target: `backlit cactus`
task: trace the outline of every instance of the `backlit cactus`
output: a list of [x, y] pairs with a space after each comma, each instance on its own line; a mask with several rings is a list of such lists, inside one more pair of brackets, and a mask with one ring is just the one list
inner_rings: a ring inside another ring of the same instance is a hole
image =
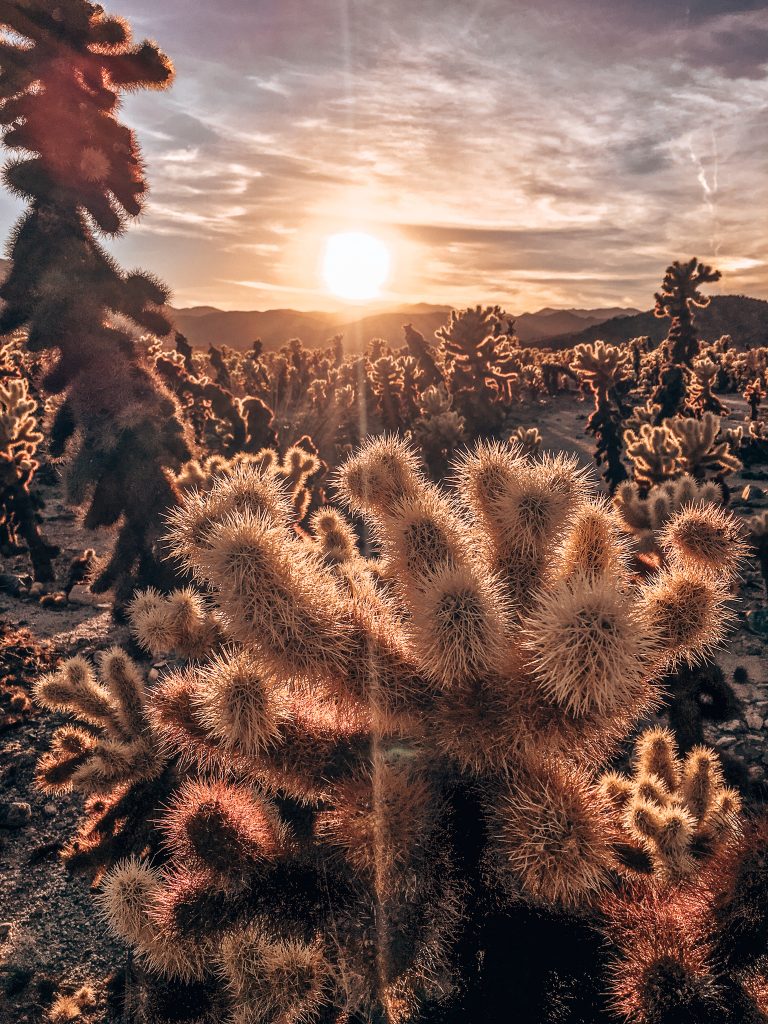
[[600, 779], [599, 788], [603, 797], [609, 800], [615, 814], [619, 838], [617, 846], [621, 860], [629, 874], [651, 874], [659, 880], [679, 881], [694, 876], [718, 848], [739, 835], [741, 802], [738, 793], [724, 784], [720, 762], [714, 751], [703, 746], [692, 749], [683, 760], [679, 758], [673, 736], [667, 729], [655, 728], [643, 733], [637, 741], [632, 776], [614, 772], [606, 773]]
[[380, 556], [362, 558], [351, 526], [336, 509], [322, 508], [312, 518], [313, 539], [294, 533], [291, 499], [274, 474], [244, 468], [204, 492], [191, 492], [172, 520], [171, 546], [209, 594], [214, 610], [190, 603], [187, 636], [181, 637], [167, 597], [140, 597], [132, 610], [135, 635], [156, 654], [164, 648], [192, 661], [166, 675], [148, 699], [149, 733], [185, 776], [157, 822], [166, 853], [156, 868], [129, 861], [115, 867], [103, 884], [101, 904], [114, 929], [156, 974], [205, 983], [226, 1020], [335, 1018], [339, 1012], [370, 1020], [415, 1020], [438, 1004], [466, 1013], [497, 983], [494, 946], [526, 906], [555, 915], [587, 913], [616, 882], [614, 811], [594, 772], [637, 720], [661, 700], [655, 681], [671, 663], [705, 650], [722, 621], [720, 585], [686, 560], [645, 583], [632, 577], [621, 521], [608, 503], [593, 499], [584, 472], [567, 456], [526, 457], [509, 444], [478, 444], [457, 464], [454, 494], [429, 482], [406, 444], [387, 437], [372, 441], [339, 472], [339, 487], [350, 510], [363, 516]]
[[164, 774], [166, 761], [161, 742], [148, 721], [145, 682], [140, 669], [121, 649], [113, 648], [100, 654], [96, 672], [87, 660], [79, 656], [62, 663], [56, 671], [39, 679], [34, 689], [37, 702], [51, 710], [73, 714], [83, 725], [62, 727], [54, 733], [51, 747], [38, 764], [38, 783], [45, 793], [59, 794], [73, 789], [86, 797], [86, 819], [65, 850], [64, 856], [71, 866], [96, 872], [119, 856], [151, 846], [152, 827], [149, 816], [168, 791]]
[[36, 415], [37, 403], [30, 395], [27, 381], [24, 377], [10, 376], [4, 380], [0, 379], [0, 549], [7, 553], [24, 543], [30, 555], [35, 581], [48, 582], [54, 579], [52, 560], [59, 550], [47, 542], [40, 529], [38, 510], [30, 490], [32, 481], [39, 464], [36, 457], [37, 450], [43, 436], [39, 429]]

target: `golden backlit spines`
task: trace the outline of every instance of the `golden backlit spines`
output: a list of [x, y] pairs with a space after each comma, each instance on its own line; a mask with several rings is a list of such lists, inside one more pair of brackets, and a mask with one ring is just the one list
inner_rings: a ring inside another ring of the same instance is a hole
[[245, 649], [227, 649], [213, 656], [207, 664], [195, 669], [195, 683], [193, 691], [193, 706], [200, 725], [224, 750], [250, 757], [256, 757], [277, 742], [281, 734], [280, 725], [290, 713], [284, 685], [262, 670], [257, 660]]
[[351, 628], [340, 590], [320, 557], [265, 516], [242, 513], [217, 525], [210, 535], [210, 545], [195, 555], [196, 565], [215, 588], [216, 602], [226, 618], [228, 630], [232, 637], [257, 647], [267, 669], [283, 677], [327, 679], [343, 671], [347, 656]]
[[606, 714], [633, 701], [650, 674], [655, 646], [655, 634], [649, 622], [640, 612], [633, 594], [625, 589], [619, 589], [614, 579], [582, 572], [549, 588], [524, 622], [523, 642], [543, 695], [578, 715], [593, 710]]
[[352, 511], [373, 517], [390, 511], [396, 503], [414, 495], [423, 479], [423, 473], [413, 449], [396, 435], [385, 435], [368, 440], [355, 456], [342, 466], [337, 475], [337, 485], [340, 495]]
[[276, 475], [268, 470], [263, 472], [252, 465], [246, 464], [235, 468], [233, 472], [216, 478], [210, 491], [191, 491], [185, 494], [183, 503], [169, 514], [167, 537], [173, 554], [182, 564], [194, 570], [196, 563], [196, 553], [207, 545], [211, 532], [219, 524], [240, 513], [262, 516], [272, 523], [289, 529], [293, 519], [293, 510], [289, 493]]
[[[740, 830], [740, 798], [724, 782], [720, 761], [714, 750], [701, 746], [694, 747], [683, 760], [679, 757], [673, 734], [667, 729], [655, 727], [642, 732], [636, 741], [631, 776], [610, 772], [600, 778], [599, 787], [610, 799], [620, 841], [628, 843], [647, 858], [646, 872], [660, 882], [679, 882], [695, 875], [724, 842], [737, 836]], [[632, 875], [643, 866], [642, 857], [620, 857], [616, 866]]]
[[562, 564], [558, 574], [566, 578], [579, 573], [610, 579], [616, 582], [628, 579], [631, 556], [631, 545], [622, 528], [620, 518], [605, 498], [593, 498], [582, 503], [572, 514], [559, 554]]
[[735, 516], [717, 505], [703, 503], [686, 505], [668, 520], [660, 536], [660, 545], [672, 566], [690, 566], [701, 571], [708, 571], [726, 578], [737, 574], [748, 549], [743, 539], [743, 532]]
[[317, 1018], [332, 989], [331, 964], [325, 942], [318, 936], [308, 943], [298, 938], [270, 938], [265, 927], [257, 923], [243, 929], [239, 929], [226, 936], [218, 952], [219, 967], [234, 1004], [232, 1024], [261, 1024], [268, 1021], [277, 1024], [309, 1024]]
[[726, 582], [689, 565], [684, 568], [663, 569], [641, 588], [641, 602], [643, 613], [658, 641], [657, 661], [660, 670], [668, 669], [681, 662], [694, 663], [701, 660], [721, 645], [725, 637], [732, 618], [728, 605], [730, 592]]
[[338, 510], [330, 506], [322, 506], [311, 516], [310, 527], [314, 536], [319, 551], [328, 562], [333, 565], [352, 561], [359, 555], [355, 533], [351, 526]]
[[532, 767], [495, 802], [490, 824], [493, 857], [503, 884], [505, 872], [509, 872], [513, 878], [505, 884], [518, 885], [529, 899], [563, 907], [576, 907], [592, 899], [608, 885], [611, 854], [608, 803], [587, 774], [562, 762], [550, 761]]

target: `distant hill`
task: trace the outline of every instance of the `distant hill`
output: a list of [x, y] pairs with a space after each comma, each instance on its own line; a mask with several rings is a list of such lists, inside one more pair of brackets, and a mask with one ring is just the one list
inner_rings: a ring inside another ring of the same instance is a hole
[[[750, 297], [725, 295], [712, 297], [710, 304], [706, 308], [696, 310], [696, 326], [699, 336], [706, 341], [716, 340], [724, 334], [730, 334], [737, 348], [743, 348], [768, 344], [768, 302]], [[617, 317], [575, 332], [567, 331], [543, 341], [549, 348], [560, 349], [600, 339], [613, 344], [620, 344], [640, 336], [648, 336], [655, 342], [659, 342], [666, 336], [669, 325], [669, 319], [654, 317], [653, 310], [634, 315]]]
[[533, 314], [523, 313], [516, 320], [516, 333], [522, 342], [532, 342], [572, 332], [578, 333], [587, 327], [597, 325], [609, 319], [625, 317], [640, 313], [637, 309], [616, 307], [612, 308], [591, 310], [579, 309], [570, 309], [562, 310], [545, 308]]
[[[287, 309], [260, 311], [223, 311], [206, 306], [169, 310], [178, 330], [195, 346], [206, 348], [212, 343], [241, 350], [249, 348], [255, 339], [260, 338], [266, 350], [278, 348], [291, 338], [299, 337], [309, 348], [322, 346], [337, 333], [344, 336], [349, 351], [361, 350], [372, 337], [382, 338], [395, 347], [403, 343], [403, 325], [409, 323], [430, 340], [435, 331], [447, 321], [451, 307], [421, 303], [393, 309], [380, 310], [360, 318], [349, 320], [349, 313], [304, 312]], [[523, 342], [539, 341], [570, 331], [579, 331], [613, 317], [635, 314], [636, 310], [616, 307], [602, 310], [558, 310], [546, 308], [534, 313], [524, 313], [516, 318], [516, 331]]]

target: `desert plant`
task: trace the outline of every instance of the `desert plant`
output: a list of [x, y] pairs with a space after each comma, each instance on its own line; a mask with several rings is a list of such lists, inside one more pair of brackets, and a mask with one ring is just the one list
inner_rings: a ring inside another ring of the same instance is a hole
[[411, 435], [434, 479], [441, 479], [447, 471], [454, 454], [467, 439], [465, 419], [453, 408], [453, 402], [443, 384], [427, 387], [421, 395], [419, 405], [419, 417], [415, 421], [411, 431]]
[[760, 378], [755, 378], [746, 387], [743, 393], [743, 397], [750, 407], [750, 417], [751, 421], [757, 421], [759, 418], [759, 410], [761, 402], [766, 396], [766, 392], [762, 385]]
[[692, 365], [693, 377], [691, 392], [691, 403], [693, 408], [699, 412], [710, 412], [720, 416], [728, 416], [728, 409], [714, 393], [713, 389], [716, 383], [720, 367], [708, 357], [701, 357], [694, 360]]
[[510, 397], [508, 388], [516, 376], [511, 349], [516, 341], [512, 333], [512, 325], [499, 307], [478, 307], [452, 312], [449, 323], [437, 331], [447, 387], [453, 398], [455, 407], [466, 420], [475, 435], [490, 435], [500, 428], [503, 417], [503, 405]]
[[513, 445], [519, 447], [522, 453], [528, 456], [536, 455], [540, 452], [542, 443], [542, 437], [537, 427], [527, 428], [519, 425], [509, 438], [509, 442]]
[[711, 300], [699, 290], [703, 284], [715, 282], [720, 279], [720, 272], [699, 262], [695, 257], [685, 263], [676, 261], [667, 268], [660, 291], [655, 296], [655, 315], [660, 318], [667, 317], [672, 321], [662, 348], [664, 363], [660, 377], [660, 382], [653, 396], [653, 401], [661, 407], [657, 424], [664, 419], [680, 412], [686, 404], [688, 390], [689, 370], [700, 349], [700, 343], [695, 330], [694, 308], [705, 308]]
[[622, 444], [621, 422], [629, 414], [623, 399], [629, 384], [629, 379], [626, 355], [617, 347], [598, 341], [593, 344], [581, 344], [575, 348], [571, 366], [580, 380], [588, 384], [594, 396], [595, 408], [587, 423], [587, 430], [594, 435], [597, 443], [594, 457], [598, 466], [604, 466], [603, 476], [611, 492], [628, 476], [621, 458]]
[[719, 758], [713, 750], [703, 746], [692, 749], [683, 762], [678, 754], [673, 733], [658, 727], [644, 731], [636, 742], [632, 776], [613, 771], [603, 774], [599, 781], [600, 789], [610, 802], [616, 817], [619, 859], [629, 875], [647, 875], [663, 881], [679, 881], [696, 875], [719, 848], [739, 834], [741, 801], [738, 793], [724, 784]]
[[[373, 441], [340, 472], [341, 490], [350, 508], [363, 516], [381, 551], [377, 572], [356, 552], [352, 530], [339, 513], [316, 513], [316, 541], [308, 546], [291, 531], [291, 505], [271, 474], [248, 473], [218, 482], [174, 513], [171, 546], [211, 594], [224, 635], [209, 658], [168, 674], [151, 697], [150, 720], [167, 753], [194, 767], [158, 823], [170, 855], [163, 867], [125, 861], [107, 875], [100, 899], [112, 927], [154, 972], [184, 978], [225, 979], [215, 1000], [231, 1007], [232, 1019], [302, 1019], [328, 1010], [380, 1020], [404, 1020], [443, 1002], [468, 1019], [488, 1019], [487, 992], [509, 983], [509, 964], [496, 953], [532, 911], [559, 921], [563, 960], [580, 925], [567, 914], [582, 913], [612, 882], [611, 809], [590, 774], [637, 718], [660, 700], [653, 681], [671, 664], [706, 650], [721, 628], [724, 595], [717, 581], [687, 558], [633, 587], [616, 513], [588, 497], [585, 477], [567, 456], [525, 459], [508, 445], [480, 444], [458, 464], [456, 497], [427, 482], [405, 444], [388, 438]], [[169, 645], [162, 612], [148, 603], [135, 634], [156, 653]], [[722, 572], [732, 566], [732, 553], [724, 550]]]
[[617, 488], [613, 501], [626, 527], [636, 539], [639, 551], [661, 554], [661, 533], [672, 517], [687, 505], [699, 505], [704, 503], [718, 505], [722, 503], [722, 491], [716, 483], [700, 483], [691, 476], [684, 474], [676, 479], [658, 484], [643, 494], [637, 482], [626, 481]]
[[58, 554], [58, 548], [47, 542], [40, 529], [38, 509], [30, 489], [33, 478], [39, 464], [36, 458], [37, 448], [44, 437], [38, 428], [36, 413], [37, 403], [30, 397], [27, 381], [22, 377], [9, 377], [0, 381], [0, 549], [8, 552], [17, 548], [22, 540], [30, 554], [35, 581], [44, 583], [54, 580], [53, 558]]
[[718, 481], [726, 494], [725, 477], [741, 468], [742, 463], [729, 449], [727, 437], [721, 434], [721, 419], [711, 412], [705, 412], [700, 419], [678, 416], [663, 420], [659, 426], [642, 423], [638, 431], [629, 429], [624, 432], [627, 456], [632, 464], [634, 481], [644, 490], [687, 473], [699, 482], [709, 477]]
[[720, 844], [696, 878], [679, 884], [663, 884], [655, 880], [631, 885], [610, 895], [602, 904], [605, 935], [613, 947], [607, 977], [613, 1010], [619, 1019], [648, 1024], [684, 1021], [699, 1024], [712, 1020], [730, 1024], [763, 1024], [768, 1008], [764, 959], [768, 945], [768, 918], [766, 914], [766, 862], [768, 858], [768, 823], [763, 816], [742, 821], [739, 834]]
[[136, 585], [173, 579], [157, 558], [155, 544], [164, 511], [177, 500], [169, 474], [191, 455], [172, 399], [155, 378], [130, 333], [117, 322], [123, 316], [142, 329], [164, 336], [171, 328], [161, 308], [168, 298], [167, 288], [145, 273], [123, 274], [96, 240], [95, 231], [114, 237], [141, 211], [147, 188], [135, 136], [115, 118], [119, 94], [126, 90], [166, 87], [174, 74], [170, 62], [151, 42], [133, 45], [127, 24], [88, 0], [65, 0], [55, 7], [42, 0], [1, 4], [1, 24], [13, 34], [0, 45], [0, 93], [5, 146], [32, 154], [12, 161], [5, 169], [6, 186], [30, 205], [13, 233], [9, 250], [13, 265], [0, 290], [5, 305], [0, 320], [0, 333], [26, 327], [29, 351], [55, 350], [57, 357], [42, 383], [49, 393], [65, 396], [51, 429], [51, 453], [58, 456], [70, 447], [69, 496], [77, 504], [90, 503], [84, 519], [87, 528], [121, 525], [114, 551], [91, 585], [97, 593], [116, 587], [123, 601]]

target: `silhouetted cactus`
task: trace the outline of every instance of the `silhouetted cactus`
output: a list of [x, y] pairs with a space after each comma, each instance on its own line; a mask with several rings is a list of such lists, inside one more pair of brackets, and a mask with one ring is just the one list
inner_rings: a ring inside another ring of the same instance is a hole
[[623, 400], [629, 384], [625, 354], [618, 348], [598, 341], [593, 344], [584, 344], [576, 346], [571, 366], [579, 378], [588, 384], [594, 396], [595, 408], [587, 423], [587, 430], [595, 436], [596, 441], [595, 460], [598, 466], [603, 466], [603, 476], [611, 492], [628, 476], [621, 458], [622, 446], [621, 423], [628, 413]]
[[689, 371], [700, 349], [700, 343], [694, 327], [694, 308], [705, 308], [709, 303], [710, 299], [699, 290], [701, 285], [718, 281], [721, 275], [710, 267], [701, 263], [694, 257], [686, 263], [675, 262], [668, 267], [660, 291], [655, 296], [656, 303], [654, 311], [657, 317], [670, 317], [671, 323], [662, 349], [665, 364], [661, 372], [660, 382], [653, 396], [653, 401], [661, 407], [657, 423], [680, 412], [686, 404]]
[[0, 333], [26, 326], [29, 351], [53, 350], [57, 357], [42, 383], [49, 393], [66, 395], [52, 428], [52, 454], [61, 454], [67, 445], [73, 449], [68, 478], [70, 499], [79, 504], [89, 502], [84, 524], [89, 528], [119, 524], [120, 532], [111, 556], [92, 584], [97, 593], [115, 587], [123, 601], [135, 585], [169, 577], [156, 558], [155, 543], [163, 512], [177, 500], [169, 474], [191, 455], [172, 399], [160, 386], [117, 317], [127, 317], [140, 329], [164, 336], [171, 328], [161, 308], [169, 296], [163, 284], [143, 273], [123, 274], [95, 238], [94, 227], [107, 236], [121, 233], [128, 220], [141, 212], [147, 187], [135, 136], [115, 118], [119, 94], [125, 90], [165, 87], [173, 74], [170, 62], [152, 43], [132, 44], [127, 24], [88, 0], [64, 0], [55, 7], [42, 0], [2, 4], [0, 20], [14, 35], [0, 46], [2, 114], [5, 146], [32, 154], [12, 161], [4, 170], [7, 187], [30, 204], [10, 239], [11, 270], [0, 289], [5, 305], [0, 320]]
[[499, 307], [477, 307], [458, 312], [452, 311], [449, 323], [437, 331], [447, 387], [453, 397], [455, 406], [476, 434], [485, 435], [493, 434], [500, 427], [503, 416], [503, 403], [509, 399], [508, 387], [511, 379], [516, 378], [511, 349], [513, 325]]

